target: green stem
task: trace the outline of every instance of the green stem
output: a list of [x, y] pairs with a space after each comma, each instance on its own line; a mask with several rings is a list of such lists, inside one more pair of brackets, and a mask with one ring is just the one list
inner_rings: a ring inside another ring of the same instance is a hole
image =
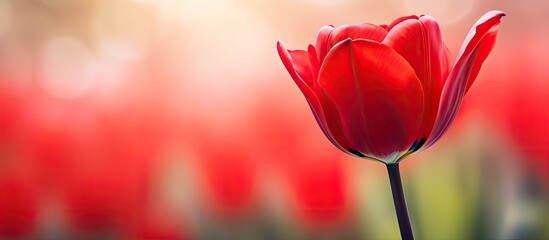
[[398, 221], [401, 235], [402, 240], [412, 240], [414, 239], [410, 220], [408, 212], [401, 180], [398, 162], [393, 164], [386, 164], [390, 181], [393, 198]]

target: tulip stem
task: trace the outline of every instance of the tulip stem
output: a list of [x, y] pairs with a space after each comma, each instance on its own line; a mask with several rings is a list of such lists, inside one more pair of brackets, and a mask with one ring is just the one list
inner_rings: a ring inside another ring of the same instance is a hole
[[405, 197], [401, 180], [398, 162], [393, 164], [386, 164], [390, 181], [393, 198], [399, 226], [402, 240], [412, 240], [414, 239], [410, 220], [405, 199]]

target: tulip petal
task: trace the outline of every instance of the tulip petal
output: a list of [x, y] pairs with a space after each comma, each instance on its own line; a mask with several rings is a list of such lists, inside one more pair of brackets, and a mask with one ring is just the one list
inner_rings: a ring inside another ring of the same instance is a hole
[[344, 133], [353, 148], [368, 156], [387, 162], [396, 161], [400, 155], [411, 146], [419, 130], [423, 108], [423, 91], [420, 82], [408, 62], [392, 49], [380, 43], [363, 39], [353, 40], [349, 39], [336, 45], [328, 54], [319, 74], [319, 84], [324, 92], [323, 96], [326, 101], [333, 103], [333, 108], [325, 108], [327, 117], [340, 119]]
[[398, 18], [389, 24], [386, 28], [387, 31], [390, 31], [393, 27], [402, 22], [409, 19], [413, 19], [418, 20], [419, 18], [418, 16], [412, 15], [408, 15], [410, 16], [405, 16]]
[[294, 69], [297, 75], [297, 79], [292, 76], [296, 82], [301, 81], [311, 88], [313, 87], [313, 74], [311, 69], [311, 65], [308, 52], [303, 50], [285, 50], [289, 54], [289, 58], [285, 61], [283, 60], [285, 66], [288, 68], [287, 64], [291, 64], [290, 67]]
[[323, 61], [329, 50], [328, 45], [328, 40], [331, 33], [334, 29], [334, 27], [329, 25], [325, 26], [320, 29], [317, 35], [315, 46], [317, 57], [319, 63], [322, 64]]
[[[295, 60], [303, 61], [304, 58], [303, 53], [310, 55], [304, 51], [293, 51], [288, 51], [282, 42], [278, 41], [277, 46], [278, 53], [288, 72], [304, 95], [308, 103], [319, 126], [328, 139], [338, 148], [345, 153], [352, 154], [349, 150], [348, 141], [342, 137], [341, 130], [337, 129], [337, 125], [332, 125], [332, 132], [330, 129], [326, 119], [322, 105], [312, 88], [313, 86], [306, 83], [302, 78], [300, 74], [295, 67], [296, 65], [293, 58], [294, 56], [299, 57]], [[304, 64], [300, 65], [300, 71], [305, 71], [307, 65]], [[309, 72], [311, 71], [310, 64], [309, 65]], [[308, 56], [306, 61], [309, 62]], [[310, 49], [314, 51], [314, 48]]]
[[480, 18], [475, 24], [467, 36], [458, 56], [457, 61], [454, 66], [449, 75], [443, 90], [441, 97], [438, 114], [433, 130], [425, 146], [428, 147], [438, 140], [447, 130], [457, 114], [462, 99], [477, 75], [482, 64], [494, 46], [499, 25], [501, 21], [501, 17], [505, 16], [505, 13], [498, 11], [490, 11]]
[[474, 82], [480, 71], [483, 62], [484, 62], [495, 46], [495, 42], [497, 37], [497, 28], [500, 26], [495, 26], [495, 29], [493, 29], [489, 32], [486, 35], [476, 48], [478, 48], [477, 52], [472, 54], [476, 54], [476, 58], [471, 68], [469, 78], [467, 82], [467, 86], [465, 91], [465, 95], [466, 94]]
[[437, 116], [439, 101], [444, 83], [450, 68], [448, 59], [449, 53], [443, 43], [440, 29], [438, 23], [431, 17], [427, 16], [423, 16], [418, 19], [410, 18], [400, 22], [391, 29], [383, 41], [383, 43], [392, 48], [408, 61], [415, 71], [422, 84], [425, 102], [425, 112], [423, 118], [422, 130], [417, 139], [428, 138]]
[[317, 88], [318, 90], [318, 82], [317, 82], [319, 70], [320, 70], [320, 64], [318, 60], [315, 47], [313, 45], [309, 44], [308, 49], [307, 51], [310, 64], [313, 82], [312, 84], [312, 88], [315, 93]]
[[371, 40], [376, 42], [380, 42], [384, 39], [387, 34], [387, 30], [380, 26], [368, 23], [359, 24], [344, 25], [333, 30], [329, 37], [328, 45], [328, 49], [330, 49], [335, 45], [340, 42], [349, 38], [352, 39], [364, 39]]
[[[436, 81], [434, 86], [434, 91], [437, 92], [438, 91], [439, 98], [437, 98], [437, 102], [440, 97], [441, 92], [446, 79], [452, 67], [453, 60], [450, 52], [446, 46], [443, 41], [441, 32], [440, 27], [435, 19], [429, 16], [421, 16], [419, 20], [425, 28], [427, 33], [428, 44], [429, 52], [430, 50], [429, 56], [431, 64], [431, 77], [438, 81]], [[435, 78], [439, 78], [440, 75], [440, 80]], [[440, 86], [436, 85], [436, 84], [440, 84]]]

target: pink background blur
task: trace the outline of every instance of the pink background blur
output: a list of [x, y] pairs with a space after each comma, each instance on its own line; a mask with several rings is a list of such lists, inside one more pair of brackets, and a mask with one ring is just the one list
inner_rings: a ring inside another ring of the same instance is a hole
[[291, 49], [302, 49], [312, 43], [320, 26], [367, 22], [382, 24], [404, 15], [428, 14], [440, 22], [446, 44], [455, 56], [472, 24], [485, 12], [495, 9], [505, 11], [495, 49], [486, 61], [455, 122], [447, 134], [432, 148], [402, 163], [404, 184], [417, 239], [473, 239], [486, 238], [509, 239], [549, 239], [549, 110], [549, 44], [549, 2], [541, 0], [516, 1], [340, 0], [290, 0], [268, 1], [236, 0], [0, 0], [0, 238], [99, 239], [399, 239], [399, 233], [385, 170], [382, 164], [346, 156], [330, 144], [316, 124], [304, 98], [284, 68], [276, 52], [276, 40], [282, 40]]

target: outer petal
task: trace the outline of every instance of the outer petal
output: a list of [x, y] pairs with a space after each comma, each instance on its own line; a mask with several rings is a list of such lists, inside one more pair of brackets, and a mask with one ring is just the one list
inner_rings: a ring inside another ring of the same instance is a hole
[[407, 150], [414, 140], [419, 130], [423, 108], [423, 91], [412, 67], [396, 52], [383, 44], [368, 40], [358, 39], [360, 40], [347, 40], [336, 45], [328, 54], [319, 74], [319, 83], [325, 94], [324, 99], [333, 102], [334, 109], [325, 109], [328, 116], [340, 118], [344, 132], [353, 148], [369, 156], [388, 162], [395, 161], [401, 153]]
[[376, 42], [380, 42], [384, 39], [387, 34], [387, 30], [384, 28], [373, 24], [367, 23], [357, 25], [353, 24], [354, 25], [344, 25], [333, 30], [330, 35], [328, 43], [328, 49], [330, 49], [335, 45], [340, 42], [349, 38], [352, 39], [366, 39], [371, 40]]
[[469, 86], [471, 85], [478, 73], [482, 64], [494, 46], [501, 17], [505, 16], [505, 13], [498, 11], [490, 11], [480, 18], [475, 24], [467, 36], [458, 56], [457, 61], [449, 75], [442, 93], [437, 119], [432, 132], [425, 147], [432, 145], [435, 142], [446, 132], [456, 115], [462, 100]]
[[321, 65], [323, 61], [329, 50], [328, 47], [328, 42], [329, 36], [334, 29], [334, 27], [329, 25], [321, 28], [317, 35], [315, 46], [317, 55], [317, 57], [318, 61]]
[[425, 112], [421, 132], [418, 137], [418, 140], [428, 137], [434, 124], [437, 114], [440, 97], [445, 80], [448, 73], [449, 66], [447, 61], [449, 53], [443, 43], [440, 29], [438, 24], [432, 17], [426, 16], [422, 16], [419, 20], [412, 18], [402, 21], [394, 26], [383, 41], [383, 43], [392, 48], [407, 60], [414, 69], [421, 82], [425, 96]]
[[[341, 139], [341, 130], [335, 129], [334, 128], [335, 138], [328, 126], [322, 105], [312, 88], [312, 82], [310, 86], [302, 79], [301, 74], [296, 70], [304, 71], [308, 69], [304, 66], [309, 66], [308, 71], [311, 72], [311, 64], [303, 64], [296, 68], [296, 63], [293, 58], [295, 56], [299, 57], [298, 60], [302, 61], [305, 57], [301, 55], [310, 55], [304, 51], [293, 51], [293, 53], [287, 50], [282, 42], [278, 41], [277, 44], [277, 49], [280, 57], [287, 70], [306, 98], [316, 120], [326, 137], [338, 148], [346, 153], [351, 154], [348, 144], [346, 139]], [[309, 61], [308, 56], [306, 61]]]
[[[301, 50], [287, 50], [282, 43], [279, 43], [279, 54], [283, 62], [287, 69], [292, 68], [295, 72], [295, 76], [291, 76], [296, 82], [301, 81], [305, 83], [309, 88], [312, 88], [314, 83], [313, 73], [311, 69], [311, 63], [309, 59], [309, 55], [307, 51]], [[283, 58], [283, 55], [280, 53], [281, 49], [290, 56], [286, 57], [288, 58]]]

